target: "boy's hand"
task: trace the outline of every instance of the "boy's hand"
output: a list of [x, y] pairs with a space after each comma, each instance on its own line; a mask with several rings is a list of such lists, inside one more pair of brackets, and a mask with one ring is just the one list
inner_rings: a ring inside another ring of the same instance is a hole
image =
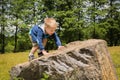
[[59, 45], [58, 50], [61, 50], [65, 48], [64, 46], [60, 46]]
[[46, 52], [48, 51], [42, 50], [42, 52], [44, 55], [48, 55], [50, 53]]

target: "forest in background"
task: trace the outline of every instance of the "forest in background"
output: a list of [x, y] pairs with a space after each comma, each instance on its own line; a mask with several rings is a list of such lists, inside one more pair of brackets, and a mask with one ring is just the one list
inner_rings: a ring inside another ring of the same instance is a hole
[[[16, 52], [28, 50], [31, 48], [31, 43], [29, 39], [28, 33], [30, 28], [36, 24], [39, 25], [43, 22], [44, 18], [48, 17], [52, 17], [56, 19], [59, 24], [57, 31], [63, 45], [72, 41], [92, 39], [103, 39], [107, 41], [109, 47], [110, 46], [119, 46], [120, 44], [120, 1], [118, 0], [0, 0], [0, 49], [0, 53], [11, 52]], [[49, 40], [46, 49], [55, 49], [56, 47], [53, 40]]]

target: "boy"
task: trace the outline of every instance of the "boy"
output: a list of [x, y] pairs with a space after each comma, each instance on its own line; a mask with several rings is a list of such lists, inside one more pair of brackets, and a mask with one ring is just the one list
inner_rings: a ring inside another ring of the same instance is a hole
[[51, 36], [53, 36], [57, 46], [58, 46], [58, 50], [59, 49], [63, 48], [63, 46], [61, 46], [61, 42], [55, 31], [58, 25], [55, 19], [53, 18], [45, 18], [44, 20], [44, 24], [43, 24], [40, 26], [36, 25], [33, 27], [31, 29], [29, 33], [30, 34], [30, 38], [32, 42], [33, 47], [32, 48], [29, 54], [29, 60], [33, 60], [34, 58], [34, 54], [37, 49], [39, 49], [40, 50], [39, 55], [43, 55], [41, 54], [46, 55], [49, 53], [45, 50], [45, 48], [47, 42], [47, 38]]

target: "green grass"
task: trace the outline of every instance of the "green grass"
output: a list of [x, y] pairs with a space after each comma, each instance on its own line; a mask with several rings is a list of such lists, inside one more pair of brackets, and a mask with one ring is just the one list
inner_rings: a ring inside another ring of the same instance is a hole
[[115, 46], [117, 47], [109, 47], [108, 49], [111, 55], [112, 60], [116, 70], [118, 78], [118, 80], [120, 80], [120, 46]]
[[[22, 63], [28, 61], [28, 54], [29, 52], [28, 51], [26, 52], [12, 53], [0, 54], [0, 80], [10, 80], [9, 69], [10, 71], [11, 67], [16, 65], [20, 63]], [[120, 46], [116, 46], [118, 47], [110, 47], [108, 48], [110, 53], [111, 53], [111, 55], [113, 62], [115, 66], [116, 71], [119, 79], [120, 80]]]
[[16, 65], [17, 64], [22, 63], [26, 61], [27, 61], [28, 57], [28, 52], [22, 52], [20, 53], [12, 53], [0, 54], [0, 80], [10, 80], [9, 71], [11, 68], [11, 67]]

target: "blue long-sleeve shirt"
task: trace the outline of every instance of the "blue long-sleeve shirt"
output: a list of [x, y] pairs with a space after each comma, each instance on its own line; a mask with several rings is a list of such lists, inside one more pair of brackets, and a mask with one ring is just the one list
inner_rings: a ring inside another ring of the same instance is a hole
[[[37, 42], [38, 46], [39, 46], [40, 50], [44, 50], [43, 41], [43, 40], [46, 36], [46, 35], [41, 26], [40, 27], [37, 25], [36, 25], [32, 27], [29, 33], [31, 35], [32, 39], [33, 42]], [[55, 41], [57, 46], [61, 46], [61, 42], [58, 36], [57, 35], [56, 31], [55, 33], [52, 34], [54, 35], [52, 35]], [[43, 26], [43, 25], [42, 24], [42, 26]], [[49, 35], [48, 34], [48, 36], [49, 36]]]

